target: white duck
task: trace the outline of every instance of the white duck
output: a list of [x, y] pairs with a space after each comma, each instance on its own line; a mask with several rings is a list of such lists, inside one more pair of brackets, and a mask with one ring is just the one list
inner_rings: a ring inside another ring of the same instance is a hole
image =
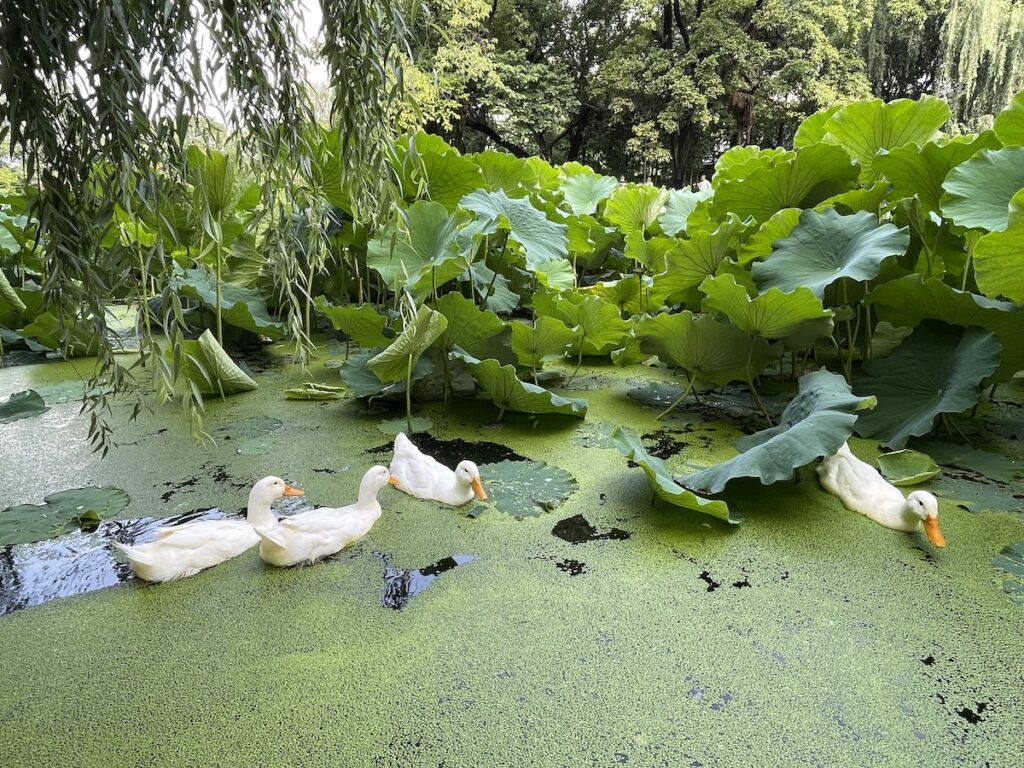
[[290, 486], [278, 477], [270, 476], [259, 480], [249, 493], [246, 520], [219, 520], [201, 521], [157, 529], [155, 540], [137, 545], [113, 544], [128, 557], [131, 568], [140, 579], [153, 582], [163, 582], [187, 577], [239, 555], [259, 542], [257, 529], [272, 527], [277, 523], [271, 508], [272, 502], [283, 496], [303, 496], [303, 491]]
[[913, 532], [923, 529], [931, 543], [937, 547], [945, 547], [945, 542], [938, 523], [938, 502], [934, 495], [925, 491], [914, 491], [905, 498], [899, 489], [890, 484], [874, 467], [857, 458], [845, 443], [835, 455], [823, 459], [817, 469], [820, 482], [824, 489], [839, 498], [847, 509], [863, 514], [880, 524], [891, 529]]
[[457, 507], [466, 504], [473, 498], [486, 499], [487, 495], [482, 485], [478, 466], [471, 461], [461, 461], [454, 471], [421, 452], [404, 433], [398, 433], [394, 443], [394, 455], [390, 467], [391, 475], [396, 478], [398, 489], [417, 498], [435, 500], [450, 506]]
[[341, 508], [320, 508], [281, 519], [275, 527], [256, 531], [260, 541], [259, 554], [266, 563], [281, 567], [314, 562], [337, 552], [365, 537], [383, 512], [376, 496], [385, 485], [394, 484], [388, 468], [376, 465], [366, 472], [360, 484], [358, 502]]

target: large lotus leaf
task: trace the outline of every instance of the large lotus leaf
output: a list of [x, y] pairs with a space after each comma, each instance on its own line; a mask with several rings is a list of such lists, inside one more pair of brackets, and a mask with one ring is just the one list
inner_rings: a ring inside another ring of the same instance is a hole
[[538, 516], [555, 509], [578, 489], [578, 484], [571, 474], [565, 470], [539, 461], [520, 461], [505, 460], [481, 465], [480, 470], [488, 495], [488, 500], [473, 509], [469, 515], [476, 518], [483, 509], [491, 508], [517, 518]]
[[707, 499], [697, 495], [676, 483], [663, 460], [649, 454], [638, 436], [620, 426], [616, 426], [612, 431], [610, 437], [616, 448], [628, 459], [641, 467], [647, 476], [656, 497], [674, 506], [706, 514], [734, 524], [740, 521], [731, 515], [727, 503], [723, 501]]
[[662, 272], [666, 270], [667, 266], [666, 258], [668, 254], [678, 250], [679, 241], [670, 237], [660, 237], [646, 238], [640, 230], [631, 233], [625, 237], [625, 256], [656, 272]]
[[67, 317], [63, 322], [52, 312], [48, 311], [40, 314], [28, 325], [18, 330], [25, 339], [32, 339], [48, 349], [60, 349], [67, 357], [80, 357], [95, 355], [99, 345], [91, 323]]
[[631, 327], [629, 322], [622, 319], [619, 309], [598, 296], [589, 296], [582, 298], [578, 293], [575, 297], [559, 296], [555, 299], [555, 306], [559, 315], [568, 325], [577, 329], [579, 334], [574, 352], [581, 351], [585, 355], [605, 355], [622, 346], [629, 334]]
[[817, 112], [804, 119], [798, 127], [793, 140], [793, 147], [797, 149], [821, 143], [825, 136], [827, 125], [835, 113], [839, 111], [842, 105], [835, 105], [826, 109]]
[[617, 227], [626, 235], [634, 231], [645, 232], [658, 218], [662, 213], [668, 200], [668, 192], [660, 188], [648, 185], [627, 184], [616, 189], [605, 205], [604, 216], [609, 223]]
[[1002, 231], [1008, 227], [1010, 201], [1024, 186], [1024, 147], [1013, 146], [997, 150], [983, 150], [950, 171], [943, 185], [945, 192], [941, 201], [942, 214], [959, 226], [994, 231]]
[[566, 259], [557, 259], [535, 263], [531, 267], [541, 285], [557, 290], [569, 289], [575, 287], [577, 276], [572, 264]]
[[992, 558], [991, 565], [1007, 573], [1010, 577], [1003, 580], [1003, 589], [1014, 602], [1024, 605], [1024, 541], [1005, 546], [997, 555]]
[[690, 475], [682, 480], [682, 484], [688, 487], [713, 493], [721, 492], [731, 480], [743, 477], [756, 477], [765, 485], [792, 478], [795, 470], [819, 458], [832, 455], [850, 438], [859, 412], [874, 406], [875, 398], [855, 396], [843, 377], [823, 369], [803, 375], [799, 382], [799, 393], [786, 407], [777, 426], [740, 439], [735, 445], [742, 453], [724, 462]]
[[1018, 304], [1024, 304], [1024, 188], [1013, 197], [1010, 203], [1009, 223], [1005, 231], [988, 233], [977, 241], [974, 251], [974, 262], [975, 276], [979, 289], [989, 297], [1004, 297]]
[[688, 189], [682, 190], [670, 190], [665, 210], [658, 219], [659, 226], [664, 234], [670, 237], [674, 237], [680, 233], [686, 233], [688, 218], [700, 201], [710, 198], [714, 194], [711, 189], [694, 192]]
[[461, 251], [458, 241], [459, 229], [464, 221], [464, 214], [458, 212], [452, 216], [441, 203], [418, 201], [408, 208], [402, 217], [392, 222], [367, 244], [367, 266], [378, 271], [389, 288], [396, 291], [404, 287], [410, 290], [418, 299], [426, 296], [434, 289], [463, 273], [469, 266], [467, 255]]
[[506, 324], [493, 312], [479, 309], [473, 302], [460, 294], [452, 292], [443, 296], [435, 302], [435, 309], [447, 318], [447, 326], [436, 341], [446, 353], [457, 346], [476, 357], [494, 353], [489, 351], [501, 344], [495, 337], [506, 331]]
[[[182, 351], [185, 374], [202, 394], [226, 395], [258, 389], [258, 385], [254, 380], [238, 367], [227, 353], [219, 344], [211, 331], [207, 329], [198, 340], [187, 340], [183, 342]], [[165, 352], [170, 356], [174, 352], [170, 348]]]
[[1008, 303], [991, 300], [975, 294], [953, 288], [937, 279], [924, 280], [918, 275], [909, 275], [877, 286], [867, 297], [867, 301], [875, 307], [879, 318], [898, 326], [915, 327], [923, 320], [932, 319], [960, 326], [979, 326], [996, 334], [1002, 347], [1002, 361], [992, 380], [1003, 382], [1011, 380], [1016, 372], [1024, 369], [1024, 312]]
[[747, 381], [760, 373], [768, 361], [776, 358], [776, 353], [764, 339], [750, 337], [731, 324], [718, 321], [710, 313], [697, 317], [689, 310], [678, 314], [662, 314], [641, 319], [636, 325], [635, 334], [644, 353], [658, 356], [664, 363], [684, 369], [690, 377], [702, 383], [723, 386], [732, 381]]
[[462, 357], [470, 369], [471, 373], [487, 395], [502, 412], [507, 411], [537, 414], [558, 413], [582, 418], [586, 417], [587, 405], [585, 400], [574, 398], [565, 398], [550, 392], [539, 386], [522, 381], [516, 376], [515, 369], [511, 364], [503, 366], [495, 359], [478, 360], [467, 355]]
[[39, 394], [32, 389], [11, 394], [7, 400], [0, 404], [0, 424], [7, 423], [26, 418], [39, 415], [46, 412], [50, 409]]
[[843, 276], [859, 281], [872, 279], [877, 276], [884, 260], [905, 253], [910, 243], [909, 233], [888, 223], [880, 225], [872, 213], [860, 212], [844, 216], [832, 209], [823, 211], [806, 210], [801, 216], [799, 223], [790, 236], [776, 243], [773, 252], [766, 261], [753, 264], [751, 271], [760, 290], [775, 288], [788, 292], [807, 286], [818, 298], [823, 298], [826, 287]]
[[712, 232], [694, 233], [691, 239], [678, 241], [678, 247], [666, 254], [666, 270], [655, 276], [651, 296], [651, 306], [676, 303], [689, 290], [701, 284], [705, 278], [715, 274], [722, 263], [728, 258], [738, 236], [744, 229], [743, 222], [731, 214]]
[[[221, 310], [223, 322], [276, 340], [282, 338], [285, 334], [284, 326], [270, 317], [265, 301], [258, 291], [221, 282]], [[191, 298], [213, 309], [217, 306], [216, 275], [204, 269], [186, 269], [176, 271], [170, 282], [171, 288], [181, 296]]]
[[872, 170], [872, 162], [878, 151], [892, 149], [908, 144], [921, 144], [932, 138], [938, 130], [949, 118], [951, 113], [947, 104], [941, 99], [931, 96], [922, 96], [918, 100], [902, 99], [887, 102], [877, 99], [856, 101], [843, 107], [825, 124], [826, 139], [840, 144], [868, 173]]
[[873, 213], [878, 213], [889, 193], [890, 185], [883, 181], [879, 181], [867, 187], [860, 187], [837, 194], [825, 199], [814, 207], [819, 211], [828, 208], [833, 208], [842, 213], [862, 211], [869, 211]]
[[52, 350], [48, 347], [39, 343], [34, 339], [30, 339], [0, 324], [0, 343], [8, 349], [19, 347], [23, 345], [33, 352], [45, 352]]
[[717, 187], [710, 208], [712, 216], [720, 218], [731, 212], [743, 219], [750, 216], [760, 222], [765, 222], [775, 213], [786, 208], [807, 208], [851, 187], [858, 174], [857, 168], [843, 149], [832, 144], [819, 144], [798, 150], [792, 157], [757, 169], [741, 180], [728, 180]]
[[778, 163], [792, 158], [794, 152], [781, 148], [764, 148], [754, 145], [739, 145], [726, 150], [718, 159], [715, 164], [714, 185], [717, 186], [728, 180], [742, 180], [758, 169], [772, 166]]
[[570, 328], [557, 318], [546, 316], [538, 316], [533, 326], [523, 323], [515, 322], [511, 324], [512, 336], [512, 349], [521, 364], [537, 370], [545, 360], [563, 358], [569, 348], [577, 339], [579, 331]]
[[877, 462], [884, 477], [893, 485], [902, 487], [917, 485], [924, 482], [938, 474], [941, 470], [932, 458], [926, 454], [911, 450], [901, 450], [882, 454], [878, 457]]
[[977, 326], [965, 328], [927, 319], [914, 330], [889, 357], [865, 361], [861, 375], [854, 382], [855, 392], [877, 396], [878, 406], [873, 412], [862, 417], [857, 425], [858, 435], [881, 439], [886, 446], [895, 449], [903, 448], [910, 437], [924, 435], [932, 430], [937, 416], [944, 413], [959, 413], [972, 407], [978, 400], [981, 382], [998, 368], [1001, 345], [995, 335]]
[[646, 277], [642, 280], [640, 275], [632, 274], [613, 281], [600, 281], [591, 286], [579, 289], [579, 293], [585, 296], [594, 295], [615, 306], [622, 312], [628, 315], [633, 315], [642, 311], [645, 307], [645, 297], [650, 291], [650, 278]]
[[237, 164], [234, 158], [217, 149], [200, 150], [197, 146], [191, 146], [187, 153], [187, 161], [199, 202], [205, 211], [214, 219], [232, 212], [245, 191], [239, 178]]
[[314, 303], [316, 310], [328, 318], [335, 329], [341, 331], [347, 337], [361, 346], [372, 347], [381, 347], [389, 344], [389, 339], [382, 333], [387, 319], [376, 311], [372, 304], [337, 306], [329, 304], [324, 296], [318, 296]]
[[387, 348], [368, 361], [368, 366], [382, 382], [390, 383], [405, 380], [410, 366], [414, 366], [421, 356], [446, 329], [448, 322], [444, 315], [424, 305], [419, 307], [415, 316], [408, 321], [402, 331]]
[[822, 301], [806, 288], [799, 288], [788, 294], [774, 287], [751, 299], [744, 287], [738, 284], [732, 275], [724, 274], [717, 277], [708, 278], [700, 285], [700, 289], [706, 296], [704, 303], [705, 310], [721, 312], [740, 330], [750, 335], [770, 339], [782, 339], [796, 332], [807, 322], [831, 318], [833, 313], [822, 306]]
[[481, 297], [481, 304], [490, 310], [500, 314], [509, 314], [516, 310], [520, 303], [520, 296], [510, 289], [511, 282], [506, 276], [491, 270], [482, 260], [473, 263], [469, 271], [474, 287]]
[[0, 269], [0, 311], [13, 310], [19, 313], [26, 311], [26, 306], [10, 284], [5, 274]]
[[420, 153], [420, 160], [426, 183], [426, 195], [429, 200], [441, 204], [450, 212], [454, 212], [465, 195], [483, 185], [484, 179], [479, 166], [472, 160], [461, 156], [454, 150], [443, 152], [428, 151]]
[[[369, 367], [369, 362], [382, 350], [372, 350], [350, 357], [343, 362], [339, 372], [340, 377], [352, 394], [359, 398], [367, 398], [382, 395], [398, 395], [405, 393], [405, 384], [404, 375], [401, 380], [390, 383], [382, 382]], [[431, 374], [436, 369], [429, 357], [421, 356], [414, 365], [411, 380], [413, 384]], [[401, 422], [406, 423], [404, 418]]]
[[996, 148], [1000, 145], [990, 130], [976, 136], [961, 136], [942, 143], [928, 142], [919, 147], [913, 144], [898, 148], [876, 157], [873, 162], [874, 169], [882, 173], [892, 186], [889, 199], [893, 201], [916, 196], [926, 211], [939, 212], [944, 189], [942, 185], [950, 171], [982, 150]]
[[768, 257], [772, 251], [774, 243], [789, 236], [797, 225], [803, 210], [796, 208], [788, 208], [779, 211], [774, 214], [743, 241], [737, 249], [737, 261], [741, 264], [746, 264], [750, 262]]
[[465, 194], [480, 186], [489, 191], [502, 190], [511, 197], [523, 197], [536, 186], [537, 178], [536, 174], [527, 161], [507, 153], [488, 150], [467, 156], [477, 164], [482, 172], [483, 182], [466, 191]]
[[599, 203], [610, 196], [617, 189], [619, 185], [615, 178], [594, 173], [581, 173], [568, 177], [562, 184], [561, 189], [565, 200], [574, 214], [594, 214], [597, 210]]
[[1024, 91], [1020, 91], [1014, 98], [1010, 105], [995, 118], [994, 131], [1000, 141], [1004, 146], [1019, 145], [1024, 145]]
[[94, 523], [115, 517], [127, 507], [130, 501], [128, 494], [116, 487], [89, 487], [62, 491], [45, 496], [43, 505], [26, 504], [9, 507], [0, 512], [0, 546], [35, 542], [54, 537], [78, 528], [83, 524]]
[[510, 199], [503, 190], [492, 192], [477, 190], [462, 199], [462, 207], [475, 213], [486, 222], [509, 230], [509, 239], [522, 247], [528, 265], [532, 270], [536, 264], [566, 258], [568, 250], [567, 226], [551, 221], [527, 199]]

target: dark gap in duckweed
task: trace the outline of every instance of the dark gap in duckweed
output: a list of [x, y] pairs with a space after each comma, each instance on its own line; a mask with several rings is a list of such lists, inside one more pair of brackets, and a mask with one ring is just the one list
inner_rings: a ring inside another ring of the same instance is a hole
[[708, 571], [704, 571], [700, 573], [699, 578], [707, 584], [706, 592], [713, 592], [721, 586], [721, 583], [713, 579]]
[[648, 453], [662, 460], [667, 460], [679, 453], [686, 448], [690, 447], [690, 443], [676, 439], [672, 433], [665, 429], [643, 434], [642, 438]]
[[963, 707], [955, 712], [970, 725], [975, 725], [982, 722], [986, 719], [983, 715], [987, 710], [989, 706], [987, 702], [976, 702], [974, 710], [969, 707]]
[[576, 515], [559, 521], [552, 529], [552, 534], [574, 545], [587, 542], [601, 540], [628, 540], [632, 534], [627, 531], [616, 528], [610, 528], [606, 533], [598, 533], [596, 528], [588, 522], [583, 515]]
[[91, 531], [80, 530], [52, 539], [32, 543], [0, 546], [0, 616], [17, 610], [42, 604], [57, 599], [86, 593], [135, 579], [128, 564], [115, 555], [111, 542], [130, 544], [140, 539], [148, 539], [155, 530], [161, 527], [180, 525], [200, 520], [224, 519], [229, 516], [217, 508], [206, 508], [167, 517], [103, 521]]
[[[489, 441], [468, 441], [457, 438], [449, 439], [442, 439], [423, 433], [414, 436], [414, 444], [424, 453], [431, 456], [444, 465], [454, 468], [459, 462], [469, 459], [479, 465], [495, 463], [502, 461], [528, 461], [527, 457], [517, 453], [507, 446]], [[393, 441], [364, 450], [370, 454], [390, 454], [393, 449]]]
[[586, 573], [586, 563], [573, 559], [565, 559], [555, 564], [557, 569], [567, 573], [571, 576], [577, 576]]
[[[459, 566], [478, 560], [478, 556], [461, 554], [456, 554], [442, 559], [432, 564], [419, 569], [399, 570], [387, 564], [384, 577], [385, 585], [380, 601], [382, 606], [400, 611], [416, 596], [432, 584], [438, 576]], [[380, 556], [387, 560], [387, 555]]]

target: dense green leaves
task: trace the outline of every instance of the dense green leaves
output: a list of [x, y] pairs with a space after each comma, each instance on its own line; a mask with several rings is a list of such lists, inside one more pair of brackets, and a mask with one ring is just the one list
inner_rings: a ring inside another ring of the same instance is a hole
[[879, 224], [874, 215], [864, 212], [843, 216], [833, 209], [821, 211], [807, 210], [802, 214], [798, 225], [788, 237], [776, 243], [773, 251], [766, 261], [753, 264], [751, 270], [760, 290], [778, 288], [788, 293], [802, 287], [809, 288], [818, 298], [823, 298], [826, 288], [842, 276], [861, 281], [876, 278], [885, 259], [904, 253], [909, 245], [909, 234], [891, 224]]
[[437, 342], [446, 354], [457, 346], [474, 356], [484, 357], [495, 354], [501, 343], [496, 337], [505, 331], [505, 323], [493, 312], [478, 309], [474, 303], [460, 294], [452, 292], [438, 299], [433, 307], [447, 319], [447, 325], [438, 337]]
[[[224, 322], [251, 332], [264, 335], [275, 340], [284, 337], [284, 326], [269, 315], [266, 302], [260, 293], [254, 289], [240, 287], [229, 283], [223, 283], [220, 288], [220, 305]], [[177, 271], [171, 281], [171, 287], [181, 295], [198, 301], [212, 309], [217, 308], [217, 288], [215, 275], [203, 269], [191, 268]]]
[[1024, 188], [1010, 200], [1008, 224], [1004, 231], [991, 232], [978, 240], [974, 252], [975, 277], [980, 290], [990, 297], [1004, 297], [1018, 304], [1024, 305]]
[[512, 349], [522, 365], [536, 369], [540, 368], [544, 361], [563, 358], [578, 336], [578, 331], [570, 328], [557, 318], [545, 316], [538, 316], [535, 323], [531, 325], [517, 322], [511, 324], [512, 337], [511, 342]]
[[874, 395], [878, 400], [877, 408], [858, 422], [857, 431], [862, 436], [881, 439], [887, 447], [897, 449], [904, 447], [909, 438], [924, 435], [932, 430], [936, 417], [944, 413], [959, 413], [973, 406], [978, 400], [981, 382], [998, 368], [1001, 345], [995, 335], [976, 326], [964, 328], [930, 320], [922, 322], [908, 338], [888, 357], [869, 361], [863, 366], [863, 374], [855, 380], [855, 391], [864, 395]]
[[730, 481], [743, 477], [757, 478], [765, 485], [792, 478], [795, 470], [821, 457], [833, 455], [850, 437], [860, 412], [873, 407], [875, 399], [869, 396], [855, 396], [843, 377], [823, 369], [800, 377], [798, 394], [785, 409], [777, 426], [737, 440], [736, 447], [742, 452], [734, 458], [687, 476], [681, 481], [687, 487], [714, 493], [722, 492]]
[[563, 182], [562, 191], [565, 200], [569, 205], [573, 213], [578, 215], [595, 213], [600, 203], [611, 195], [618, 187], [618, 183], [614, 178], [592, 173], [579, 173], [569, 177]]
[[668, 193], [664, 190], [648, 185], [630, 185], [620, 186], [612, 195], [605, 206], [605, 218], [627, 235], [635, 231], [646, 232], [662, 213], [668, 200]]
[[1024, 145], [1024, 90], [1015, 96], [1010, 106], [996, 117], [994, 127], [995, 133], [1004, 146], [1019, 145]]
[[702, 513], [715, 517], [730, 523], [738, 523], [739, 519], [733, 518], [726, 501], [706, 499], [697, 495], [676, 483], [663, 460], [649, 454], [644, 447], [642, 441], [633, 433], [617, 425], [611, 433], [611, 438], [615, 446], [626, 458], [640, 466], [647, 476], [654, 494], [658, 499], [677, 507]]
[[567, 226], [549, 220], [544, 213], [533, 206], [527, 198], [510, 199], [504, 191], [488, 192], [477, 190], [461, 200], [462, 207], [473, 212], [491, 229], [507, 229], [509, 240], [521, 246], [528, 266], [533, 270], [539, 264], [565, 258], [568, 252]]

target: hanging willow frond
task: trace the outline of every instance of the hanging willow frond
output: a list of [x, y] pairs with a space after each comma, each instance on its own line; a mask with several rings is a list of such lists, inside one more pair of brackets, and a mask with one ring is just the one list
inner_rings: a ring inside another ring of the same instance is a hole
[[[105, 247], [118, 208], [163, 216], [161, 192], [187, 189], [185, 146], [195, 135], [222, 130], [236, 148], [244, 147], [251, 172], [263, 183], [265, 214], [284, 226], [295, 217], [281, 215], [280, 200], [309, 177], [311, 149], [305, 140], [313, 115], [303, 77], [303, 61], [297, 26], [306, 11], [299, 0], [0, 0], [0, 139], [24, 157], [28, 184], [36, 193], [33, 212], [39, 221], [37, 238], [45, 245], [43, 288], [49, 305], [59, 307], [66, 343], [76, 324], [90, 324], [99, 339], [97, 368], [83, 410], [90, 414], [90, 440], [104, 454], [110, 446], [110, 398], [134, 390], [133, 367], [158, 359], [150, 369], [165, 394], [181, 372], [178, 353], [168, 368], [146, 324], [139, 358], [124, 364], [108, 334], [106, 301], [117, 287], [138, 284], [140, 299], [151, 298], [145, 286], [147, 277], [167, 277], [171, 264], [160, 239], [150, 246]], [[373, 220], [391, 199], [389, 105], [402, 91], [391, 49], [403, 45], [404, 23], [395, 0], [323, 0], [325, 53], [330, 69], [345, 172], [341, 181], [358, 219]], [[301, 317], [302, 297], [292, 288], [298, 269], [285, 244], [267, 269], [279, 288], [286, 317]], [[175, 352], [181, 338], [180, 303], [164, 288], [165, 330]], [[194, 415], [203, 406], [197, 393], [184, 398]], [[216, 120], [205, 117], [215, 104]]]

